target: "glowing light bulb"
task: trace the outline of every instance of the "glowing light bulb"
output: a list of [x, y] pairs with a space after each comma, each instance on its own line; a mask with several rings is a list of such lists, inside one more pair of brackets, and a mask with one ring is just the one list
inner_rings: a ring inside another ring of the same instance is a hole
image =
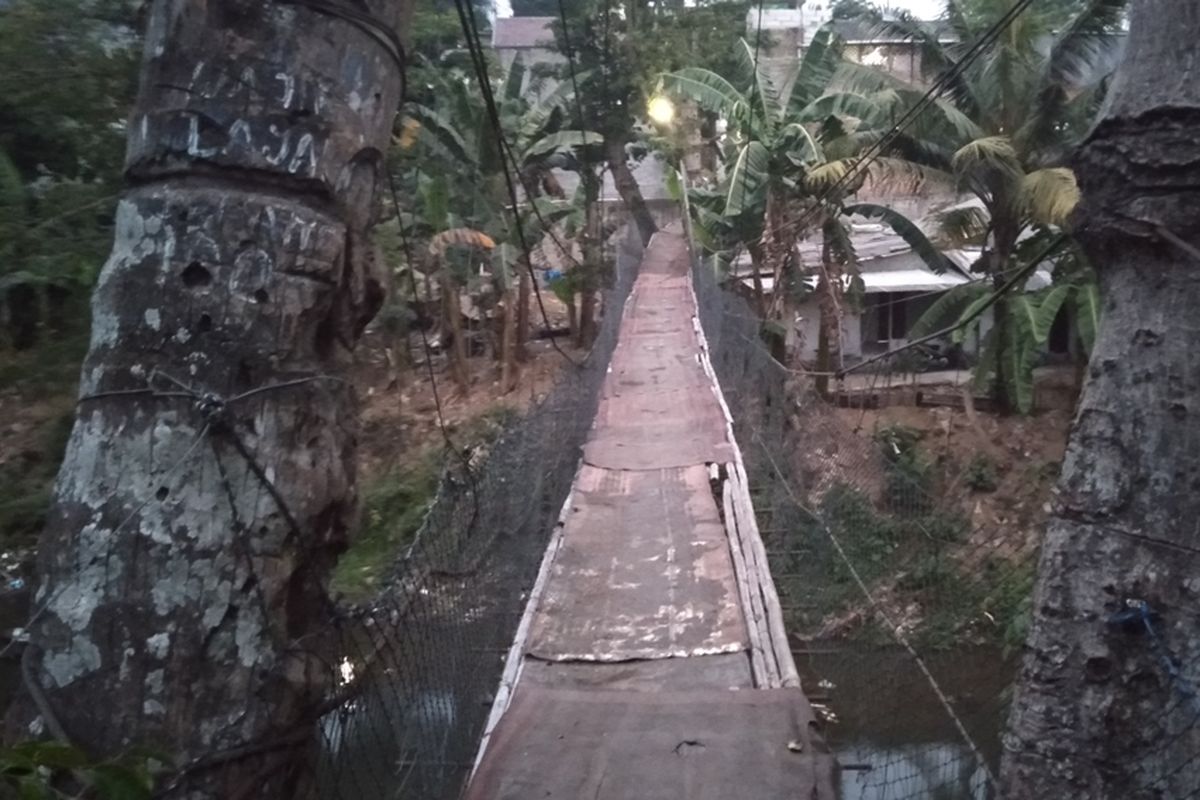
[[647, 109], [648, 115], [652, 121], [659, 125], [664, 126], [670, 125], [673, 121], [675, 116], [675, 108], [670, 99], [661, 95], [652, 98], [649, 103]]

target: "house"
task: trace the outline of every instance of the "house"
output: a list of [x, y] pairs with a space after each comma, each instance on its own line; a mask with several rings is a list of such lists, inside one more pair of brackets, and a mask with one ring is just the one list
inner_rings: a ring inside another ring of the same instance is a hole
[[[851, 240], [858, 256], [863, 295], [861, 307], [848, 302], [842, 317], [842, 341], [843, 357], [847, 365], [908, 343], [908, 333], [915, 322], [944, 292], [974, 280], [966, 269], [977, 255], [966, 251], [951, 251], [946, 254], [957, 268], [940, 274], [933, 272], [901, 237], [882, 224], [857, 221], [850, 226]], [[816, 362], [820, 316], [818, 296], [812, 292], [795, 309], [793, 323], [788, 333], [787, 349], [803, 362]], [[801, 264], [811, 267], [821, 262], [821, 240], [814, 238], [802, 242], [798, 247]], [[735, 264], [733, 269], [744, 295], [752, 292], [753, 279], [749, 257], [743, 254]], [[763, 290], [768, 294], [774, 291], [772, 277], [762, 276]], [[808, 278], [809, 287], [815, 289], [816, 278]]]
[[[748, 36], [753, 45], [757, 30], [762, 30], [760, 61], [774, 81], [781, 86], [788, 80], [815, 35], [822, 27], [832, 24], [834, 30], [846, 43], [844, 55], [849, 60], [878, 69], [913, 85], [921, 86], [926, 82], [922, 75], [920, 49], [912, 41], [882, 34], [869, 23], [861, 20], [833, 18], [833, 0], [803, 0], [794, 8], [760, 9], [756, 7], [749, 8], [746, 19]], [[938, 22], [921, 23], [933, 32], [946, 27]], [[955, 41], [947, 35], [942, 41]]]

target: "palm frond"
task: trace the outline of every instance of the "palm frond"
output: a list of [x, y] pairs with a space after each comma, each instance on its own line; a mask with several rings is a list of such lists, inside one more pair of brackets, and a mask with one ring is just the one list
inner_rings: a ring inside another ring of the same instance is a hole
[[[858, 162], [853, 159], [839, 159], [817, 165], [808, 170], [804, 178], [804, 187], [807, 192], [814, 194], [821, 194], [829, 191], [835, 186], [843, 182]], [[843, 193], [850, 191], [852, 187], [848, 184], [843, 186]], [[863, 177], [865, 173], [859, 173], [859, 180]], [[850, 184], [857, 182], [852, 180]]]
[[841, 62], [844, 43], [840, 36], [834, 31], [830, 24], [819, 29], [806, 49], [800, 63], [789, 80], [787, 87], [787, 106], [790, 116], [795, 116], [797, 112], [808, 107], [828, 90]]
[[1002, 136], [990, 136], [974, 140], [958, 150], [952, 158], [952, 167], [959, 176], [970, 179], [974, 176], [996, 174], [1015, 181], [1020, 179], [1022, 172], [1020, 161], [1017, 153], [1008, 137]]
[[972, 282], [951, 288], [935, 300], [912, 326], [908, 335], [911, 340], [927, 336], [944, 329], [963, 317], [963, 312], [976, 301], [988, 294], [988, 286], [981, 282]]
[[605, 138], [600, 134], [590, 131], [567, 130], [545, 135], [530, 145], [521, 155], [523, 162], [558, 151], [602, 144]]
[[1020, 194], [1020, 204], [1025, 213], [1034, 224], [1065, 227], [1070, 216], [1078, 204], [1081, 194], [1073, 172], [1067, 168], [1047, 168], [1030, 173], [1022, 179]]
[[746, 209], [762, 201], [769, 168], [769, 153], [763, 144], [757, 141], [749, 141], [740, 151], [727, 177], [727, 187], [724, 214], [735, 217], [743, 213]]
[[1069, 25], [1055, 37], [1047, 63], [1046, 83], [1068, 87], [1078, 87], [1089, 79], [1096, 65], [1103, 59], [1106, 49], [1116, 46], [1121, 24], [1128, 4], [1127, 0], [1088, 0], [1085, 7], [1079, 11]]
[[990, 229], [990, 217], [985, 207], [978, 205], [965, 205], [934, 213], [932, 217], [937, 230], [936, 239], [944, 247], [956, 249], [982, 245]]
[[868, 171], [872, 187], [879, 190], [907, 194], [914, 194], [931, 185], [938, 185], [948, 189], [954, 186], [955, 178], [947, 172], [906, 159], [887, 156], [873, 158], [869, 163]]
[[913, 252], [935, 272], [939, 274], [955, 271], [952, 262], [944, 255], [915, 223], [902, 214], [887, 206], [869, 203], [847, 205], [843, 211], [848, 215], [857, 215], [871, 219], [879, 219], [886, 224], [912, 248]]
[[673, 72], [661, 74], [660, 78], [664, 91], [679, 97], [693, 101], [701, 108], [709, 112], [728, 114], [738, 105], [748, 102], [744, 95], [723, 77], [709, 70], [696, 67], [690, 67]]

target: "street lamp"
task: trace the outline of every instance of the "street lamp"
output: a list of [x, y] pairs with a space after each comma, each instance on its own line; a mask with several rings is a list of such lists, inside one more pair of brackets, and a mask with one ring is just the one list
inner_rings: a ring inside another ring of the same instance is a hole
[[660, 126], [668, 126], [674, 121], [675, 113], [675, 108], [673, 103], [668, 97], [661, 95], [655, 95], [649, 102], [647, 108], [648, 115], [653, 122]]

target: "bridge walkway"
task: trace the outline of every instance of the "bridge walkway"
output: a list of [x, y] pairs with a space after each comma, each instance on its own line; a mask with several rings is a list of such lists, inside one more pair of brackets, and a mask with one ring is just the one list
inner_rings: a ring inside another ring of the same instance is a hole
[[832, 799], [835, 763], [819, 736], [790, 654], [728, 409], [709, 363], [703, 332], [697, 321], [688, 248], [682, 235], [664, 230], [649, 244], [622, 319], [620, 335], [576, 480], [561, 515], [514, 644], [467, 796], [471, 800], [532, 800], [536, 798], [627, 800]]

